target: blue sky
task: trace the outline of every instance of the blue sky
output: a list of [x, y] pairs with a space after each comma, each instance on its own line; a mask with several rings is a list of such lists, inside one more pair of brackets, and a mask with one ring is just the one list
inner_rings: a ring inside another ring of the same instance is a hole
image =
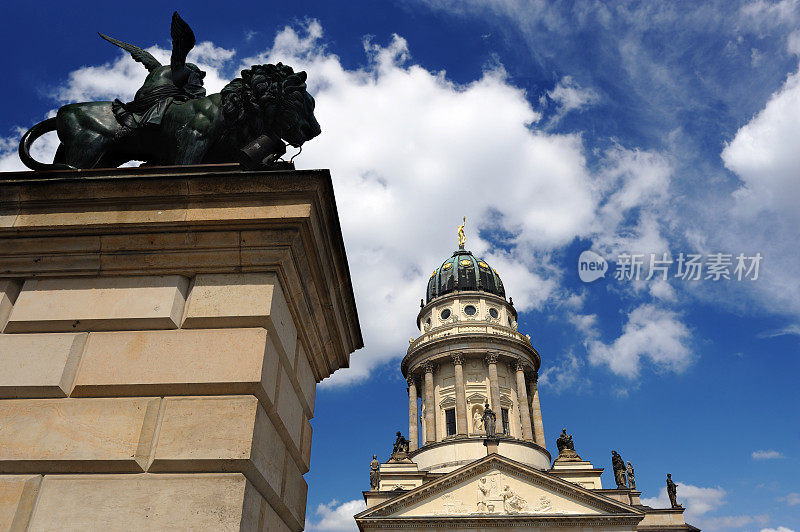
[[[217, 4], [140, 2], [132, 9], [106, 3], [8, 3], [0, 28], [7, 52], [1, 56], [3, 111], [0, 120], [0, 171], [20, 168], [14, 152], [21, 131], [66, 102], [132, 97], [145, 71], [95, 34], [99, 31], [167, 56], [170, 13], [176, 8], [193, 27], [200, 43], [190, 57], [208, 71], [207, 88], [217, 90], [246, 64], [282, 60], [307, 70], [323, 131], [296, 160], [299, 168], [331, 168], [366, 346], [352, 356], [352, 366], [323, 383], [317, 398], [307, 520], [311, 530], [352, 529], [373, 452], [386, 459], [396, 429], [407, 430], [405, 383], [398, 373], [429, 273], [457, 246], [455, 228], [465, 214], [468, 246], [498, 270], [520, 313], [520, 330], [530, 334], [542, 357], [541, 401], [549, 447], [563, 426], [573, 433], [580, 456], [609, 471], [612, 448], [637, 467], [637, 485], [654, 504], [665, 504], [664, 476], [672, 472], [690, 521], [706, 530], [800, 530], [799, 440], [800, 298], [797, 239], [800, 208], [800, 2], [584, 2], [407, 0], [395, 2], [228, 3], [221, 14]], [[618, 280], [613, 277], [619, 254], [664, 254], [676, 260], [679, 254], [762, 254], [758, 280], [682, 280], [673, 263], [668, 280]], [[593, 283], [582, 283], [577, 274], [578, 255], [591, 248], [609, 260], [609, 274]], [[42, 157], [56, 145], [52, 138], [37, 146]]]

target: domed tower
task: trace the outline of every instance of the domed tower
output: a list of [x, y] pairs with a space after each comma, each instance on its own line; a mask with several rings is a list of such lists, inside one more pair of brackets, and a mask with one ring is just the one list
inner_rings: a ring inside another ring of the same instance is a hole
[[[536, 381], [541, 358], [528, 337], [517, 331], [517, 314], [511, 299], [507, 300], [504, 285], [498, 273], [485, 261], [466, 249], [462, 223], [459, 229], [459, 248], [434, 271], [428, 282], [425, 301], [416, 319], [421, 335], [411, 342], [400, 367], [408, 382], [409, 402], [409, 457], [423, 470], [432, 473], [446, 473], [485, 456], [486, 429], [482, 421], [485, 405], [489, 405], [496, 417], [497, 453], [539, 469], [548, 469], [551, 457], [546, 449]], [[421, 398], [421, 416], [418, 412], [418, 398]]]
[[[613, 451], [612, 466], [616, 487], [602, 488], [602, 470], [577, 454], [572, 436], [564, 428], [556, 441], [559, 454], [552, 464], [545, 444], [537, 386], [540, 358], [529, 337], [517, 332], [517, 314], [499, 276], [486, 261], [466, 250], [462, 224], [459, 228], [459, 248], [432, 273], [417, 321], [421, 336], [412, 340], [400, 367], [409, 384], [409, 440], [398, 430], [389, 460], [381, 463], [375, 454], [369, 466], [370, 491], [363, 491], [366, 509], [353, 517], [362, 532], [415, 529], [445, 531], [481, 530], [503, 532], [512, 527], [553, 530], [636, 531], [698, 531], [683, 520], [684, 508], [673, 501], [670, 508], [657, 509], [642, 505], [631, 462], [625, 466], [620, 455]], [[494, 425], [483, 426], [493, 418], [484, 410], [487, 406], [495, 413]]]

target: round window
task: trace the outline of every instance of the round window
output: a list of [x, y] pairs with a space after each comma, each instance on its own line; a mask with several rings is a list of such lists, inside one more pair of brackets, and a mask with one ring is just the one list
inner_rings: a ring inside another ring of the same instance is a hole
[[448, 262], [443, 265], [442, 270], [448, 270], [452, 267], [452, 263], [450, 262]]
[[440, 315], [442, 320], [445, 320], [449, 318], [451, 314], [451, 313], [450, 309], [443, 309]]
[[468, 305], [464, 307], [464, 313], [470, 316], [475, 315], [477, 311], [475, 306], [471, 305]]
[[489, 311], [490, 316], [495, 319], [497, 319], [499, 315], [498, 311], [494, 308], [490, 308]]
[[459, 263], [463, 266], [469, 266], [473, 263], [470, 260], [466, 259], [462, 259]]

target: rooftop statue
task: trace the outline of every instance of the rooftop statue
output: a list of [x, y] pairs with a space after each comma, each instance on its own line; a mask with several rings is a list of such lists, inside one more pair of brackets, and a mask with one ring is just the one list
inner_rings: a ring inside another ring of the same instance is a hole
[[617, 452], [612, 450], [612, 465], [615, 481], [618, 489], [627, 489], [626, 474], [626, 469], [624, 461], [621, 457]]
[[555, 461], [561, 462], [568, 461], [581, 461], [580, 457], [576, 452], [574, 446], [573, 438], [571, 434], [567, 434], [566, 428], [564, 428], [561, 433], [556, 442], [559, 453]]
[[390, 460], [403, 460], [407, 458], [409, 451], [409, 443], [408, 441], [399, 430], [396, 434], [396, 438], [391, 455]]
[[[172, 18], [171, 32], [173, 49], [169, 65], [161, 65], [148, 51], [101, 34], [102, 38], [128, 51], [132, 58], [146, 67], [149, 74], [131, 102], [109, 101], [68, 104], [60, 108], [55, 116], [35, 125], [22, 136], [19, 149], [21, 161], [32, 170], [102, 168], [115, 167], [130, 161], [143, 161], [148, 165], [179, 165], [235, 162], [240, 161], [250, 167], [266, 164], [285, 153], [285, 142], [296, 147], [320, 134], [320, 127], [314, 115], [315, 99], [306, 90], [306, 72], [296, 72], [289, 66], [281, 64], [254, 65], [224, 87], [221, 92], [206, 96], [203, 86], [204, 72], [185, 59], [195, 43], [194, 33], [176, 12]], [[60, 141], [53, 163], [43, 163], [32, 158], [29, 148], [37, 138], [50, 131], [57, 131]]]

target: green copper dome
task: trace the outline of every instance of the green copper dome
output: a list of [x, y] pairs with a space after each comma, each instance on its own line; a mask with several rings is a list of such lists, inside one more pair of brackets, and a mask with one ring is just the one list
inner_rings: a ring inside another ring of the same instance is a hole
[[426, 295], [426, 303], [436, 298], [455, 291], [483, 291], [505, 298], [505, 292], [503, 284], [498, 274], [484, 261], [475, 257], [471, 252], [462, 248], [453, 253], [451, 257], [444, 261], [442, 265], [434, 271], [429, 280]]

